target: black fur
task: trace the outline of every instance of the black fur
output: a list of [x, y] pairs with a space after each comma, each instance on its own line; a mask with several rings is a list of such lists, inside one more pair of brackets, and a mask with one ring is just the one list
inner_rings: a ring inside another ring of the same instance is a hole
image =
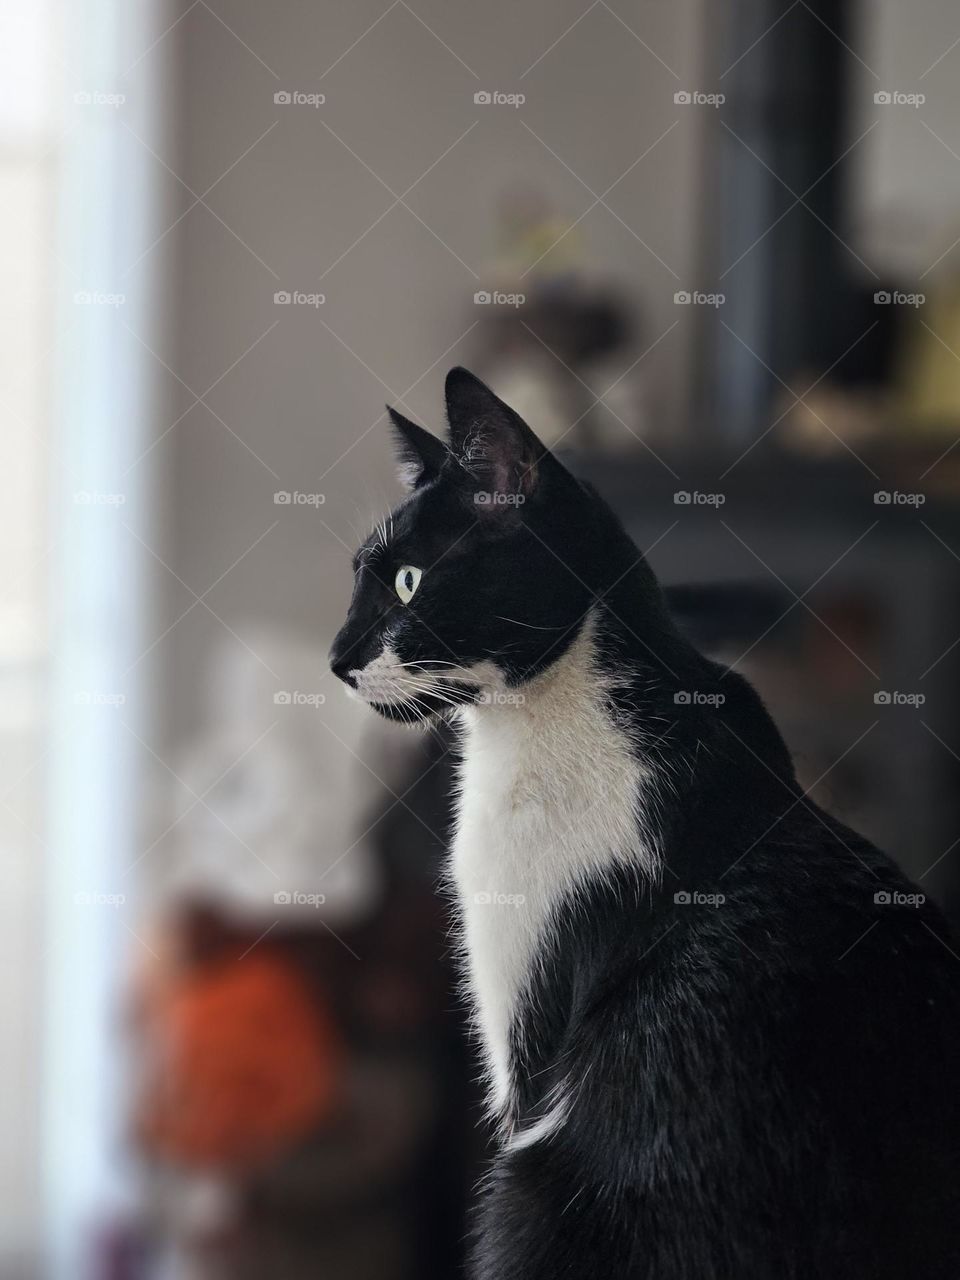
[[[941, 916], [877, 849], [814, 805], [798, 786], [788, 751], [756, 693], [742, 678], [701, 656], [678, 634], [650, 569], [601, 498], [575, 481], [507, 407], [462, 369], [448, 379], [449, 448], [395, 416], [416, 488], [394, 517], [386, 548], [361, 548], [353, 605], [331, 659], [343, 679], [380, 652], [386, 632], [404, 660], [420, 663], [495, 661], [517, 686], [558, 659], [593, 610], [603, 666], [618, 679], [609, 706], [659, 780], [642, 803], [663, 863], [656, 883], [635, 869], [608, 874], [559, 906], [514, 1024], [515, 1125], [521, 1131], [545, 1112], [554, 1085], [572, 1081], [574, 1101], [563, 1124], [546, 1139], [498, 1157], [481, 1197], [474, 1268], [475, 1280], [585, 1280], [589, 1277], [676, 1280], [958, 1280], [960, 1264], [960, 956]], [[391, 583], [400, 563], [424, 567], [422, 585], [409, 606], [398, 605]], [[397, 719], [446, 712], [446, 703], [425, 696], [412, 711], [380, 708]], [[476, 504], [476, 494], [497, 488], [524, 501]], [[477, 691], [463, 682], [454, 700], [472, 699]]]

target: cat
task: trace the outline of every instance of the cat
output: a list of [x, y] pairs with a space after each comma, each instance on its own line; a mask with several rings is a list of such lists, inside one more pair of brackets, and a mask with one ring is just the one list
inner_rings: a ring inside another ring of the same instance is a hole
[[499, 1149], [479, 1197], [471, 1274], [478, 1280], [831, 1280], [956, 1280], [960, 1275], [960, 953], [939, 913], [877, 848], [816, 806], [800, 788], [784, 742], [756, 692], [740, 675], [702, 656], [678, 631], [654, 574], [609, 507], [543, 446], [523, 420], [472, 374], [457, 367], [446, 380], [447, 441], [390, 410], [407, 497], [356, 552], [353, 600], [331, 653], [332, 669], [358, 697], [392, 720], [415, 723], [446, 717], [460, 724], [462, 754], [450, 868]]

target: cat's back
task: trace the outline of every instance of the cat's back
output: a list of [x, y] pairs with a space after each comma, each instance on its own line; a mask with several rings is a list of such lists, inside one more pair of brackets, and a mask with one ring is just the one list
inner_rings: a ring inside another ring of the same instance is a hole
[[[563, 1046], [564, 1086], [572, 1101], [563, 1124], [547, 1141], [516, 1153], [515, 1177], [570, 1223], [570, 1249], [579, 1249], [604, 1222], [622, 1224], [621, 1238], [597, 1246], [612, 1268], [640, 1276], [820, 1276], [824, 1256], [835, 1258], [837, 1276], [930, 1278], [960, 1275], [960, 1124], [956, 1082], [960, 1077], [960, 967], [943, 920], [886, 858], [861, 840], [849, 849], [812, 819], [791, 824], [726, 873], [652, 899], [627, 883], [600, 887], [581, 918], [578, 974], [593, 976], [570, 988], [576, 1010]], [[558, 941], [559, 951], [577, 949], [569, 936]]]

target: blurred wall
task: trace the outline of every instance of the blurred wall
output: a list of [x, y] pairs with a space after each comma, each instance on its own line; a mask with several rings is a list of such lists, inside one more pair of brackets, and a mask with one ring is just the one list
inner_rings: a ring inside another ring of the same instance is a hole
[[[442, 377], [449, 365], [469, 361], [474, 291], [489, 283], [498, 193], [520, 178], [543, 189], [564, 222], [574, 222], [649, 148], [613, 190], [578, 225], [590, 263], [641, 294], [649, 311], [641, 349], [666, 411], [679, 416], [690, 329], [677, 323], [673, 292], [694, 286], [700, 113], [674, 105], [674, 92], [698, 87], [700, 0], [633, 5], [624, 25], [603, 3], [474, 4], [373, 0], [347, 5], [241, 0], [230, 6], [193, 6], [168, 38], [176, 41], [179, 149], [164, 159], [186, 185], [165, 174], [182, 211], [214, 185], [171, 231], [167, 248], [177, 266], [176, 320], [165, 353], [178, 424], [155, 446], [171, 477], [167, 564], [198, 595], [229, 569], [202, 606], [192, 608], [163, 642], [171, 673], [168, 733], [176, 741], [204, 716], [202, 689], [214, 645], [232, 642], [225, 624], [256, 649], [249, 625], [258, 619], [300, 632], [324, 651], [346, 609], [350, 579], [347, 549], [396, 495], [383, 423], [377, 423], [385, 400], [400, 402], [434, 429], [440, 426]], [[482, 89], [526, 94], [522, 108], [474, 105], [473, 94]], [[186, 587], [167, 574], [169, 623], [195, 603]], [[276, 489], [324, 493], [321, 507], [274, 505]], [[278, 290], [324, 293], [322, 307], [274, 305]], [[274, 105], [277, 91], [326, 94], [324, 106]], [[191, 401], [215, 383], [205, 406]]]
[[[954, 127], [960, 113], [960, 49], [956, 5], [949, 0], [925, 0], [921, 12], [892, 0], [872, 0], [859, 6], [864, 36], [857, 44], [863, 55], [851, 115], [852, 140], [870, 130], [852, 154], [855, 181], [850, 185], [854, 241], [868, 259], [910, 279], [919, 276], [929, 285], [937, 269], [925, 274], [960, 237], [957, 209], [960, 204], [960, 160], [955, 152]], [[925, 95], [920, 108], [894, 105], [878, 114], [873, 98], [878, 91]]]

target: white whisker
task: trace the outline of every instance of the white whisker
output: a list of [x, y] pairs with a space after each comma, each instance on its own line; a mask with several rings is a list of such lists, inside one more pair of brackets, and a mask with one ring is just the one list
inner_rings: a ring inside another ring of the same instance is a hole
[[493, 615], [499, 620], [505, 621], [509, 623], [540, 631], [559, 631], [568, 630], [576, 623], [567, 624], [560, 626], [541, 626], [499, 615]]

